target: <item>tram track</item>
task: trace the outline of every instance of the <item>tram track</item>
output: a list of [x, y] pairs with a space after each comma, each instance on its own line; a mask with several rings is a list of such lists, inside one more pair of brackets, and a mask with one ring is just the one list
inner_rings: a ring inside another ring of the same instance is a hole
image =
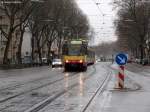
[[[65, 89], [61, 91], [52, 97], [49, 97], [43, 101], [37, 104], [25, 111], [23, 112], [37, 112], [44, 108], [48, 105], [54, 101], [58, 98], [62, 96], [70, 90], [71, 90], [80, 84], [78, 83], [76, 83], [68, 87], [68, 88], [66, 91]], [[84, 81], [90, 78], [92, 74], [94, 74], [96, 71], [95, 67], [93, 67], [94, 71], [89, 74], [88, 75], [85, 79], [84, 77], [84, 80], [82, 81]]]
[[[32, 91], [44, 88], [44, 87], [52, 85], [65, 79], [63, 78], [65, 77], [58, 79], [52, 82], [50, 82], [48, 83], [35, 88], [22, 92], [18, 94], [16, 94], [7, 98], [4, 99], [0, 101], [0, 103], [5, 105], [5, 103], [6, 101], [6, 104], [10, 102], [10, 103], [18, 100], [18, 97], [20, 100], [19, 96], [20, 96], [22, 97], [28, 95], [26, 94], [31, 94], [32, 92]], [[53, 101], [66, 93], [66, 92], [79, 85], [80, 84], [76, 83], [72, 85], [67, 88], [67, 90], [57, 91], [51, 92], [56, 94], [54, 95], [56, 96], [51, 95], [53, 96], [50, 95], [49, 100], [45, 102], [49, 103], [53, 102]], [[95, 69], [91, 71], [93, 72], [90, 71], [90, 73], [86, 73], [89, 75], [84, 79], [84, 81], [93, 75], [90, 74], [94, 74], [96, 71], [96, 69], [94, 68], [91, 69]], [[0, 111], [4, 112], [2, 111], [7, 111], [8, 107], [11, 107], [11, 105], [6, 105], [7, 106], [2, 106], [0, 110]], [[79, 76], [76, 74], [80, 74], [82, 72], [76, 72], [74, 73], [74, 72], [70, 74], [69, 72], [70, 76], [69, 74], [68, 77], [72, 77], [76, 75], [76, 76]], [[71, 78], [71, 80], [76, 80], [75, 78]], [[27, 109], [31, 107], [32, 105], [27, 108]], [[17, 98], [17, 100], [15, 99], [13, 98]], [[42, 106], [46, 104], [44, 102], [44, 104]], [[40, 108], [42, 107], [38, 107], [38, 109]]]
[[1, 87], [0, 90], [1, 91], [9, 89], [16, 88], [20, 86], [24, 86], [23, 85], [35, 82], [45, 79], [50, 78], [50, 76], [46, 76], [48, 77], [44, 77], [32, 80], [22, 83], [17, 83], [10, 86], [5, 87]]
[[23, 112], [36, 112], [42, 109], [49, 104], [58, 98], [63, 95], [68, 91], [72, 89], [78, 85], [78, 83], [77, 83], [75, 84], [74, 84], [68, 87], [67, 91], [65, 90], [62, 91], [58, 93], [54, 96], [53, 97], [49, 97], [45, 100], [32, 107], [25, 111]]
[[[63, 80], [64, 80], [64, 76], [63, 78], [60, 78], [54, 81], [53, 81], [43, 84], [40, 86], [35, 87], [31, 89], [29, 89], [25, 91], [23, 91], [19, 93], [6, 97], [2, 99], [0, 99], [0, 103], [3, 103], [14, 98], [27, 93], [31, 91], [39, 89], [49, 85], [51, 85]], [[13, 89], [17, 89], [14, 87], [17, 87], [21, 85], [25, 85], [31, 83], [33, 83], [43, 80], [43, 81], [48, 78], [52, 78], [49, 76], [48, 77], [40, 78], [36, 80], [31, 81], [24, 83], [9, 87], [8, 87], [4, 89], [0, 89], [1, 94], [2, 93], [6, 93], [4, 92], [6, 91], [13, 88]], [[72, 74], [68, 76], [71, 77], [75, 75], [79, 73], [74, 72], [76, 73], [72, 73]], [[38, 83], [37, 85], [39, 85]], [[11, 91], [10, 92], [11, 94]]]
[[107, 75], [100, 85], [96, 90], [93, 95], [94, 96], [91, 96], [90, 100], [88, 102], [82, 110], [81, 112], [86, 112], [86, 111], [92, 102], [93, 102], [97, 95], [102, 93], [104, 89], [104, 88], [108, 82], [110, 78], [111, 74], [111, 72], [107, 74]]
[[[51, 76], [46, 76], [35, 79], [21, 83], [9, 84], [8, 86], [0, 87], [0, 91], [1, 91], [14, 88], [16, 87], [23, 86], [23, 85], [35, 82], [45, 79], [50, 78], [54, 77], [53, 76], [56, 77], [56, 75]], [[59, 74], [61, 74], [60, 72]]]

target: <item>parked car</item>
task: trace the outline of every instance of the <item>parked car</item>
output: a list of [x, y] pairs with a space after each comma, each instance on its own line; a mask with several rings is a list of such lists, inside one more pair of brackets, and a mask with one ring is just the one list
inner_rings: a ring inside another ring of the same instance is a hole
[[142, 65], [147, 65], [148, 64], [148, 60], [149, 59], [145, 58], [143, 59], [142, 60]]
[[52, 62], [52, 68], [55, 67], [62, 67], [63, 65], [62, 60], [60, 59], [53, 59]]
[[48, 62], [47, 58], [42, 58], [42, 63], [44, 64], [48, 64]]
[[135, 60], [135, 64], [136, 63], [140, 64], [142, 62], [141, 59], [136, 58]]
[[96, 59], [96, 62], [101, 62], [101, 60], [100, 59]]

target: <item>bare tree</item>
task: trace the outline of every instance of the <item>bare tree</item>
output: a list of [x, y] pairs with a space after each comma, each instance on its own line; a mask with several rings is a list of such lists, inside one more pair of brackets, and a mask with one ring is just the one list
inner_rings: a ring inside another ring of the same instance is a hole
[[110, 56], [114, 54], [118, 51], [118, 48], [116, 42], [113, 42], [109, 43], [102, 43], [97, 46], [94, 46], [95, 51], [97, 56], [101, 57], [101, 56], [105, 57]]
[[15, 2], [7, 0], [1, 0], [0, 10], [4, 13], [7, 19], [8, 23], [8, 31], [3, 31], [5, 30], [1, 27], [0, 29], [3, 34], [7, 40], [6, 46], [5, 48], [3, 62], [4, 64], [8, 64], [8, 51], [10, 47], [10, 43], [11, 43], [13, 37], [13, 33], [20, 27], [21, 34], [20, 36], [20, 40], [18, 50], [19, 57], [20, 59], [20, 55], [21, 49], [20, 48], [22, 44], [22, 40], [23, 34], [25, 27], [25, 25], [24, 25], [26, 21], [30, 15], [33, 9], [32, 5], [30, 5], [30, 0], [18, 0], [18, 2]]
[[149, 3], [138, 2], [140, 1], [138, 0], [115, 0], [115, 4], [117, 4], [120, 8], [119, 13], [118, 11], [119, 19], [116, 23], [117, 23], [117, 28], [116, 32], [120, 40], [122, 41], [126, 40], [126, 45], [127, 43], [130, 49], [135, 49], [139, 48], [140, 52], [140, 58], [143, 59], [144, 55], [144, 47], [146, 36], [148, 32], [148, 27], [150, 16], [150, 7]]
[[77, 6], [76, 2], [73, 0], [45, 0], [44, 2], [40, 3], [33, 2], [30, 0], [18, 0], [18, 2], [9, 2], [6, 0], [1, 0], [3, 1], [1, 5], [0, 6], [0, 10], [7, 16], [9, 24], [8, 23], [9, 28], [7, 32], [1, 27], [0, 29], [3, 34], [7, 40], [7, 42], [5, 50], [3, 62], [6, 64], [8, 63], [8, 49], [10, 48], [10, 44], [12, 40], [13, 36], [12, 36], [15, 32], [19, 33], [17, 57], [18, 59], [18, 63], [21, 63], [21, 51], [23, 39], [23, 35], [27, 26], [30, 30], [32, 35], [31, 39], [32, 47], [32, 60], [34, 60], [35, 56], [36, 53], [41, 63], [42, 61], [42, 50], [47, 44], [48, 52], [48, 57], [49, 57], [51, 49], [51, 45], [52, 46], [54, 41], [56, 40], [58, 45], [58, 51], [60, 54], [61, 50], [62, 42], [64, 39], [75, 38], [79, 37], [80, 38], [85, 37], [83, 38], [88, 38], [89, 26], [88, 21], [86, 17]]

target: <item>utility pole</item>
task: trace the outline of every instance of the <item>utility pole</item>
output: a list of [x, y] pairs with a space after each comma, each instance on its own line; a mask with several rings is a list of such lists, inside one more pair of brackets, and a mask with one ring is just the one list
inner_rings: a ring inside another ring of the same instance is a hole
[[79, 39], [78, 35], [79, 37], [78, 32], [78, 31], [76, 31], [77, 35], [77, 39]]

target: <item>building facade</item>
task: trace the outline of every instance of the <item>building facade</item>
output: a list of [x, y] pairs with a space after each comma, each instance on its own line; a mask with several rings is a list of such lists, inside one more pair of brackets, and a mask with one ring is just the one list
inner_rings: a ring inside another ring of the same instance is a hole
[[[20, 35], [19, 30], [15, 30], [15, 31], [12, 35], [12, 39], [9, 47], [8, 54], [8, 58], [10, 63], [16, 63], [16, 59], [18, 44], [20, 43], [18, 43], [19, 41], [18, 40]], [[0, 64], [4, 63], [3, 62], [3, 59], [6, 45], [7, 43], [7, 39], [3, 32], [2, 31], [1, 29], [0, 32]], [[7, 16], [4, 16], [6, 15], [2, 12], [0, 12], [0, 28], [4, 30], [3, 31], [7, 34], [8, 34], [9, 26], [9, 21]]]

